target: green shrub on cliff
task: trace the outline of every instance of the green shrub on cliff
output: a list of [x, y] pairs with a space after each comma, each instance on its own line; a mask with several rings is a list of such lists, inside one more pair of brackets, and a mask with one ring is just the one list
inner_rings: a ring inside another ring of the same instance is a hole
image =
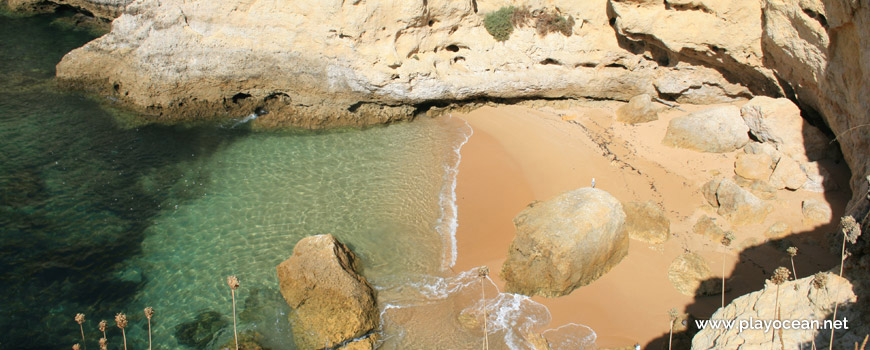
[[489, 33], [498, 41], [504, 41], [508, 40], [514, 28], [525, 27], [532, 21], [539, 36], [543, 37], [550, 33], [561, 33], [566, 36], [572, 36], [575, 23], [573, 16], [564, 17], [558, 9], [552, 10], [541, 9], [532, 11], [527, 7], [518, 8], [513, 6], [505, 6], [494, 12], [486, 14], [484, 20], [484, 26]]
[[505, 6], [494, 12], [488, 13], [484, 19], [484, 27], [497, 41], [504, 41], [508, 40], [514, 28], [511, 20], [513, 15], [516, 11], [516, 7], [512, 6]]

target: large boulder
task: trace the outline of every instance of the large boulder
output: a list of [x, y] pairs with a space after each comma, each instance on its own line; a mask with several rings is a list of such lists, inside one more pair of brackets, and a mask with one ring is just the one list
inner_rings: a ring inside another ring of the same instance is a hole
[[321, 349], [326, 345], [331, 348], [343, 343], [349, 348], [370, 349], [379, 321], [379, 315], [373, 290], [365, 278], [358, 274], [358, 262], [353, 252], [329, 234], [306, 237], [299, 241], [294, 248], [292, 256], [277, 266], [277, 272], [281, 294], [292, 309], [289, 319], [292, 326], [295, 343], [299, 349]]
[[713, 194], [715, 194], [715, 200], [711, 202], [718, 206], [718, 214], [723, 216], [729, 220], [733, 225], [742, 225], [762, 222], [774, 208], [750, 192], [742, 188], [733, 181], [727, 178], [713, 179], [702, 187], [708, 201], [712, 200]]
[[[851, 349], [855, 342], [861, 342], [867, 328], [856, 321], [861, 319], [861, 312], [858, 308], [846, 306], [856, 302], [856, 296], [849, 281], [830, 273], [820, 273], [816, 276], [787, 281], [778, 287], [769, 281], [765, 284], [763, 289], [736, 298], [728, 305], [717, 310], [709, 319], [729, 322], [734, 321], [735, 327], [703, 327], [693, 338], [691, 348], [697, 350], [730, 349], [808, 349], [815, 343], [818, 348], [827, 348], [829, 330], [820, 330], [816, 331], [798, 327], [793, 328], [791, 321], [810, 322], [817, 321], [821, 324], [830, 319], [836, 305], [840, 306], [836, 317], [841, 323], [844, 318], [850, 321], [846, 324], [850, 329], [836, 331], [834, 349]], [[787, 321], [790, 327], [766, 331], [764, 325], [759, 328], [754, 322], [770, 322], [775, 320]], [[825, 339], [820, 344], [818, 339]]]
[[801, 115], [800, 109], [790, 100], [783, 98], [776, 99], [764, 96], [759, 96], [752, 99], [741, 108], [741, 115], [755, 138], [763, 142], [769, 142], [775, 145], [780, 152], [797, 160], [807, 161], [824, 157], [828, 141], [821, 131], [808, 123]]
[[713, 152], [720, 153], [733, 151], [742, 147], [749, 142], [748, 129], [740, 116], [739, 108], [735, 106], [721, 106], [707, 109], [672, 119], [667, 129], [663, 144], [674, 147], [690, 149], [705, 152]]
[[624, 258], [628, 254], [629, 237], [624, 228], [625, 216], [621, 203], [607, 192], [592, 188], [582, 188], [563, 193], [550, 200], [533, 204], [518, 214], [514, 220], [516, 235], [510, 247], [507, 259], [502, 268], [501, 274], [506, 282], [507, 292], [554, 297], [570, 294], [574, 289], [590, 283], [603, 275]]
[[651, 201], [645, 202], [632, 202], [624, 203], [623, 207], [625, 215], [625, 228], [630, 238], [652, 244], [660, 244], [666, 242], [670, 236], [670, 222], [664, 214], [661, 208]]

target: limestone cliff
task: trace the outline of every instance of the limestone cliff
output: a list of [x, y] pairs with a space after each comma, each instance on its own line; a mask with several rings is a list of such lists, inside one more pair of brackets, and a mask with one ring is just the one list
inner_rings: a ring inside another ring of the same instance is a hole
[[69, 6], [76, 9], [81, 12], [91, 15], [103, 21], [110, 21], [120, 16], [127, 4], [131, 3], [134, 0], [53, 0], [49, 1], [39, 0], [0, 0], [0, 5], [4, 5], [13, 11], [20, 12], [42, 12], [54, 10], [59, 5]]
[[415, 110], [437, 103], [481, 98], [500, 99], [535, 97], [582, 97], [626, 100], [643, 92], [658, 96], [657, 86], [696, 102], [723, 101], [749, 96], [748, 88], [727, 82], [716, 69], [686, 65], [667, 66], [624, 49], [608, 23], [607, 0], [530, 2], [530, 8], [556, 9], [577, 19], [572, 36], [555, 33], [540, 37], [533, 28], [520, 28], [505, 42], [497, 42], [482, 25], [483, 15], [507, 4], [503, 1], [406, 1], [402, 0], [309, 2], [246, 0], [232, 1], [141, 0], [131, 4], [124, 15], [115, 20], [112, 32], [67, 55], [58, 66], [58, 77], [66, 83], [107, 93], [161, 120], [246, 116], [260, 106], [270, 113], [257, 120], [261, 125], [315, 127], [380, 123], [411, 116]]

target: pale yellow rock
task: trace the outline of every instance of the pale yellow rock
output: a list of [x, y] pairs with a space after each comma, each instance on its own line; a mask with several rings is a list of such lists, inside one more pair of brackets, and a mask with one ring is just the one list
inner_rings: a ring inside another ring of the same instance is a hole
[[626, 104], [618, 108], [616, 112], [617, 120], [624, 123], [631, 124], [645, 123], [648, 122], [658, 120], [658, 109], [652, 102], [651, 97], [647, 94], [643, 94], [634, 97]]
[[797, 161], [787, 156], [780, 157], [780, 159], [770, 177], [769, 181], [772, 186], [778, 189], [782, 189], [797, 190], [804, 186], [805, 182], [807, 181], [807, 177]]
[[652, 201], [646, 202], [628, 202], [623, 204], [623, 208], [626, 216], [625, 221], [625, 228], [630, 238], [652, 244], [660, 244], [666, 242], [670, 236], [670, 222], [659, 207]]
[[802, 162], [822, 158], [828, 145], [828, 140], [821, 131], [811, 125], [801, 117], [801, 110], [791, 101], [784, 98], [776, 99], [764, 96], [759, 96], [752, 99], [741, 108], [741, 113], [752, 134], [762, 142], [770, 142], [781, 152], [785, 155]]
[[[839, 305], [837, 317], [842, 323], [843, 318], [848, 320], [849, 330], [840, 330], [836, 332], [834, 349], [852, 349], [854, 343], [862, 340], [868, 328], [856, 321], [862, 318], [862, 310], [858, 307], [843, 307], [856, 304], [857, 298], [851, 283], [845, 279], [826, 272], [824, 286], [817, 287], [812, 276], [786, 282], [778, 287], [768, 281], [762, 289], [737, 298], [723, 308], [718, 309], [710, 318], [715, 320], [734, 321], [737, 326], [729, 328], [725, 327], [714, 328], [709, 326], [699, 331], [692, 340], [692, 349], [700, 350], [729, 349], [789, 349], [810, 348], [806, 345], [818, 339], [828, 339], [830, 330], [811, 331], [804, 329], [784, 329], [765, 332], [764, 326], [759, 329], [739, 328], [741, 322], [747, 325], [753, 320], [819, 321], [830, 320], [835, 305]], [[823, 344], [816, 343], [819, 348], [828, 348]]]
[[742, 153], [737, 155], [735, 163], [735, 173], [739, 176], [751, 180], [767, 180], [770, 176], [773, 170], [772, 167], [772, 160], [770, 156], [764, 153], [758, 154], [752, 154]]

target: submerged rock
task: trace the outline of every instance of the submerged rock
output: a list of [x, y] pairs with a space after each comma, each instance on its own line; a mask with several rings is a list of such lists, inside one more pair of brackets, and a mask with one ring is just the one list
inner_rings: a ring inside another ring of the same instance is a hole
[[175, 327], [175, 337], [179, 343], [196, 349], [206, 349], [208, 345], [222, 329], [230, 325], [230, 320], [225, 317], [221, 314], [215, 311], [207, 311], [197, 315], [194, 320], [180, 324]]
[[628, 254], [629, 238], [624, 228], [625, 214], [619, 201], [607, 192], [592, 188], [582, 188], [563, 193], [550, 200], [533, 204], [518, 214], [514, 220], [516, 235], [510, 247], [508, 257], [502, 268], [501, 276], [506, 282], [506, 289], [512, 293], [553, 297], [569, 294], [575, 289], [598, 279], [624, 258]]
[[665, 137], [662, 143], [668, 146], [690, 149], [705, 152], [721, 153], [733, 151], [742, 147], [749, 142], [748, 128], [740, 117], [739, 110], [736, 106], [724, 106], [707, 109], [672, 119], [669, 124]]
[[294, 248], [292, 256], [277, 266], [277, 271], [281, 293], [292, 309], [289, 319], [292, 326], [295, 343], [299, 349], [320, 349], [325, 345], [331, 348], [342, 345], [344, 349], [371, 349], [379, 319], [379, 313], [375, 303], [374, 291], [365, 278], [358, 274], [358, 264], [355, 254], [329, 234], [306, 237], [299, 241]]

